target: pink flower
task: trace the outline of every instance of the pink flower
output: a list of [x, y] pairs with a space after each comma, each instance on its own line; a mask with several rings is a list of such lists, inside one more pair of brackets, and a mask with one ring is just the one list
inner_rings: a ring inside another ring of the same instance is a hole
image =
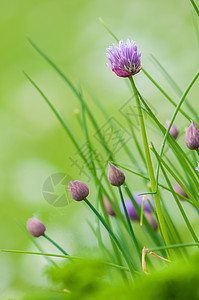
[[119, 41], [119, 47], [114, 44], [113, 43], [113, 47], [110, 47], [107, 49], [108, 53], [106, 54], [111, 64], [107, 64], [117, 76], [122, 77], [129, 77], [133, 75], [134, 75], [140, 71], [142, 67], [140, 57], [141, 59], [141, 53], [137, 51], [137, 47], [133, 40], [131, 43], [129, 39], [128, 38], [127, 43], [122, 42], [124, 41]]
[[45, 225], [39, 220], [35, 218], [30, 218], [29, 220], [28, 218], [27, 224], [27, 228], [30, 234], [35, 237], [39, 237], [43, 235], [44, 235], [44, 233], [46, 229]]

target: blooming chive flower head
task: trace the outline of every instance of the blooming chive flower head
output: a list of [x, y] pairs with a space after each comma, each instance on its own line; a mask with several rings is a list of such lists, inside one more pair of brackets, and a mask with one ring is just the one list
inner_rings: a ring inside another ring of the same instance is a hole
[[199, 130], [196, 125], [193, 121], [191, 121], [191, 125], [188, 128], [185, 134], [185, 143], [187, 147], [191, 150], [198, 150], [199, 148]]
[[[125, 198], [125, 204], [127, 211], [128, 214], [130, 219], [135, 221], [139, 221], [139, 216], [132, 202], [128, 197], [126, 200]], [[140, 195], [133, 193], [133, 196], [135, 200], [141, 209], [143, 200], [143, 195]], [[145, 199], [144, 208], [144, 212], [152, 213], [152, 210], [150, 205], [148, 201], [148, 200]], [[148, 197], [150, 202], [154, 208], [155, 210], [155, 204], [153, 198], [150, 196], [146, 196]], [[125, 216], [124, 210], [122, 205], [120, 203], [120, 208], [123, 215]]]
[[[172, 125], [169, 132], [174, 139], [178, 139], [177, 138], [179, 134], [179, 132], [177, 128], [173, 123]], [[164, 126], [166, 130], [167, 130], [170, 124], [170, 121], [166, 121], [165, 126]]]
[[114, 166], [114, 165], [109, 162], [108, 177], [108, 179], [111, 185], [119, 187], [120, 186], [125, 182], [125, 176], [123, 172], [118, 168]]
[[68, 189], [70, 194], [73, 199], [77, 201], [81, 201], [85, 199], [88, 195], [89, 194], [89, 190], [88, 186], [84, 183], [80, 181], [70, 181], [68, 185]]
[[113, 47], [110, 47], [106, 50], [108, 51], [107, 56], [111, 64], [107, 64], [117, 76], [122, 77], [129, 77], [133, 75], [134, 75], [140, 71], [142, 67], [141, 64], [141, 53], [137, 51], [137, 47], [134, 41], [130, 41], [129, 38], [125, 44], [124, 41], [119, 41], [119, 47], [113, 43]]
[[39, 237], [43, 235], [44, 235], [44, 233], [46, 229], [45, 225], [39, 220], [35, 218], [30, 218], [29, 220], [28, 218], [27, 224], [27, 228], [30, 234], [35, 237]]

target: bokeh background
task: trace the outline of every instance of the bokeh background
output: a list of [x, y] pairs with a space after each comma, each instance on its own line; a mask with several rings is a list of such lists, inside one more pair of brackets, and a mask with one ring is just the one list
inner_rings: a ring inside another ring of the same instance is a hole
[[[0, 190], [1, 207], [0, 228], [1, 243], [0, 248], [7, 249], [36, 250], [36, 248], [20, 228], [18, 222], [25, 224], [27, 219], [33, 216], [40, 218], [46, 225], [49, 235], [57, 241], [71, 253], [95, 251], [96, 242], [86, 221], [90, 214], [84, 206], [74, 203], [61, 207], [56, 207], [46, 202], [42, 194], [43, 184], [48, 177], [56, 173], [65, 173], [75, 179], [86, 180], [85, 175], [79, 173], [78, 169], [71, 166], [70, 157], [74, 157], [75, 149], [54, 116], [41, 97], [24, 76], [23, 71], [27, 72], [50, 99], [79, 138], [84, 144], [84, 138], [77, 120], [77, 113], [81, 106], [69, 88], [48, 64], [36, 52], [27, 40], [27, 36], [31, 37], [48, 56], [52, 58], [76, 86], [82, 84], [92, 89], [111, 116], [119, 116], [118, 111], [131, 95], [124, 81], [116, 77], [106, 65], [106, 48], [114, 42], [113, 38], [108, 34], [100, 23], [97, 17], [101, 17], [120, 39], [134, 39], [142, 53], [142, 63], [146, 69], [167, 91], [177, 102], [179, 98], [154, 66], [149, 55], [155, 55], [180, 86], [184, 90], [198, 69], [198, 43], [193, 23], [193, 10], [190, 2], [185, 0], [167, 1], [127, 0], [123, 1], [67, 0], [0, 0], [0, 34], [1, 38], [0, 57]], [[40, 286], [48, 284], [41, 274], [45, 262], [44, 258], [14, 254], [0, 254], [0, 291], [1, 299], [9, 297], [19, 297], [31, 286]], [[141, 72], [136, 77], [136, 83], [138, 87], [155, 108], [159, 119], [164, 122], [171, 117], [173, 109]], [[198, 111], [198, 97], [199, 89], [197, 83], [188, 96], [195, 110]], [[102, 126], [105, 122], [91, 102], [92, 111]], [[188, 125], [185, 119], [178, 117], [176, 123], [181, 130]], [[45, 241], [41, 240], [41, 245], [47, 252], [57, 251]], [[118, 161], [122, 163], [128, 162], [126, 158], [118, 153]], [[139, 179], [135, 186], [141, 188]], [[93, 185], [90, 181], [91, 191]]]

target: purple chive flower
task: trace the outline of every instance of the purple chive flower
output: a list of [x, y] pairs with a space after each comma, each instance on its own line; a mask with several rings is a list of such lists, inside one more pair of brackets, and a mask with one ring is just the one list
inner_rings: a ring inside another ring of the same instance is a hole
[[195, 168], [195, 171], [196, 169], [199, 173], [199, 161], [198, 163], [198, 167]]
[[[132, 202], [129, 198], [126, 198], [125, 200], [125, 204], [127, 211], [128, 214], [130, 219], [136, 221], [136, 220], [139, 221], [139, 216]], [[133, 193], [133, 196], [135, 200], [141, 209], [143, 200], [143, 195], [138, 195], [138, 193]], [[152, 213], [152, 210], [149, 203], [148, 204], [148, 200], [145, 199], [144, 208], [144, 212]], [[153, 198], [149, 195], [150, 196], [146, 196], [149, 198], [150, 202], [155, 209], [155, 204]], [[125, 215], [124, 210], [121, 204], [120, 203], [120, 208], [123, 215]]]
[[140, 57], [141, 59], [141, 53], [137, 51], [137, 47], [134, 41], [130, 41], [128, 38], [127, 43], [122, 42], [124, 41], [119, 41], [119, 47], [113, 43], [113, 47], [110, 47], [107, 49], [108, 53], [106, 54], [111, 64], [107, 64], [117, 76], [122, 77], [129, 77], [133, 75], [134, 75], [140, 71], [142, 67]]
[[[177, 138], [179, 134], [179, 132], [177, 128], [173, 123], [172, 125], [169, 132], [174, 139], [178, 139]], [[164, 126], [166, 130], [167, 130], [170, 124], [170, 121], [166, 121], [165, 126]]]

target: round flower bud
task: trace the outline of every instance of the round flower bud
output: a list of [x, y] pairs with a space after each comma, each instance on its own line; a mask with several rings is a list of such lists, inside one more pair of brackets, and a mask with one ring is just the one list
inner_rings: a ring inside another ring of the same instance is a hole
[[116, 216], [116, 215], [110, 203], [106, 197], [104, 197], [104, 203], [106, 210], [108, 214], [108, 215], [112, 216]]
[[108, 179], [111, 185], [119, 187], [120, 186], [125, 182], [125, 176], [123, 172], [118, 168], [114, 166], [114, 165], [109, 162], [108, 177]]
[[44, 235], [44, 232], [45, 234], [46, 229], [45, 225], [39, 220], [35, 218], [30, 218], [29, 220], [28, 218], [27, 224], [27, 228], [30, 234], [35, 237], [39, 237], [43, 235]]
[[68, 185], [68, 189], [70, 194], [73, 199], [77, 201], [81, 201], [85, 199], [89, 194], [89, 190], [88, 186], [84, 183], [76, 180], [77, 181], [70, 181]]
[[199, 130], [193, 121], [191, 121], [191, 125], [188, 128], [185, 134], [185, 143], [187, 147], [191, 150], [198, 150], [199, 148]]
[[148, 222], [154, 230], [155, 231], [159, 230], [158, 229], [158, 225], [157, 221], [153, 216], [151, 213], [147, 212], [145, 212], [144, 215]]
[[[173, 186], [175, 192], [187, 198], [190, 198], [188, 196], [182, 188], [176, 181]], [[184, 199], [179, 196], [179, 199], [182, 200]]]
[[[178, 139], [177, 138], [179, 134], [179, 132], [177, 128], [173, 123], [169, 131], [169, 132], [174, 139]], [[167, 122], [166, 120], [165, 126], [164, 126], [166, 130], [167, 130], [170, 124], [170, 123], [169, 119]]]
[[[130, 219], [135, 221], [139, 221], [140, 218], [130, 198], [126, 198], [125, 200], [125, 204], [127, 211], [128, 214]], [[143, 201], [143, 195], [138, 195], [137, 193], [133, 193], [133, 196], [135, 200], [141, 209]], [[152, 213], [152, 210], [150, 205], [147, 200], [145, 200], [144, 207], [144, 212]], [[149, 195], [150, 196], [146, 196], [149, 198], [150, 202], [155, 209], [155, 204], [153, 198]], [[124, 210], [122, 204], [120, 204], [120, 208], [123, 215], [125, 216]]]

